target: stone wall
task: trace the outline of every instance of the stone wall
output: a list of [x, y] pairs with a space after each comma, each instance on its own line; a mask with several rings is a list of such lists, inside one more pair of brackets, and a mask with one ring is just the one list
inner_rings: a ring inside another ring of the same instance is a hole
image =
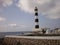
[[48, 39], [33, 39], [21, 38], [5, 38], [3, 44], [4, 45], [60, 45], [60, 40], [56, 40]]

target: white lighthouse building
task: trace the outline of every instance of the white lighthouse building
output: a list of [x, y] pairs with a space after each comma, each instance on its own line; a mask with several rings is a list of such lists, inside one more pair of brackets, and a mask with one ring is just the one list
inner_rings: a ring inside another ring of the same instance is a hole
[[34, 32], [39, 32], [40, 31], [39, 28], [39, 24], [38, 13], [38, 8], [36, 6], [34, 10], [35, 12], [35, 27]]

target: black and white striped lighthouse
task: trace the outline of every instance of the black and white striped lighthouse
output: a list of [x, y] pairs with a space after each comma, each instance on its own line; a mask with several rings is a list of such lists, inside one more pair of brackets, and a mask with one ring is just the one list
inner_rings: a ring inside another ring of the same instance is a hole
[[38, 13], [38, 8], [36, 6], [34, 10], [35, 12], [35, 31], [38, 31], [39, 29], [39, 24]]

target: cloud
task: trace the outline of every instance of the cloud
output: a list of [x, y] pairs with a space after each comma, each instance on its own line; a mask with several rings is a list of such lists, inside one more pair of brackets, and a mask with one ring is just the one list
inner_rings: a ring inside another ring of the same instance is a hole
[[9, 26], [14, 27], [18, 26], [16, 25], [18, 24], [9, 24]]
[[13, 2], [13, 0], [0, 0], [0, 7], [1, 7], [4, 6], [2, 7], [10, 6]]
[[25, 28], [23, 29], [30, 27], [26, 25], [21, 25], [18, 27], [23, 28]]
[[30, 27], [26, 25], [19, 25], [14, 23], [12, 24], [8, 24], [8, 27], [17, 28], [17, 29], [19, 28], [23, 29], [28, 28]]
[[13, 32], [17, 31], [21, 31], [30, 30], [31, 28], [32, 27], [22, 24], [19, 25], [15, 23], [11, 23], [11, 24], [0, 25], [0, 32], [12, 32], [13, 30]]
[[6, 18], [2, 17], [0, 17], [0, 22], [5, 21], [6, 21]]
[[34, 9], [36, 5], [37, 6], [39, 10], [39, 14], [40, 13], [43, 15], [47, 16], [47, 17], [52, 19], [56, 19], [60, 18], [60, 0], [19, 0], [17, 4], [18, 7], [26, 12], [33, 13], [34, 13]]

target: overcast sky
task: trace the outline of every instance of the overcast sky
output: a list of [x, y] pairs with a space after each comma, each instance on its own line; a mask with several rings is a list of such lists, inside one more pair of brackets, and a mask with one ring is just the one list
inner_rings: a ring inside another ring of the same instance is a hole
[[0, 32], [10, 32], [23, 31], [32, 31], [34, 28], [35, 23], [34, 20], [35, 19], [34, 16], [34, 10], [35, 6], [37, 6], [39, 10], [38, 14], [39, 12], [39, 22], [40, 28], [45, 27], [53, 29], [54, 28], [58, 28], [56, 27], [60, 28], [60, 0], [0, 0]]

